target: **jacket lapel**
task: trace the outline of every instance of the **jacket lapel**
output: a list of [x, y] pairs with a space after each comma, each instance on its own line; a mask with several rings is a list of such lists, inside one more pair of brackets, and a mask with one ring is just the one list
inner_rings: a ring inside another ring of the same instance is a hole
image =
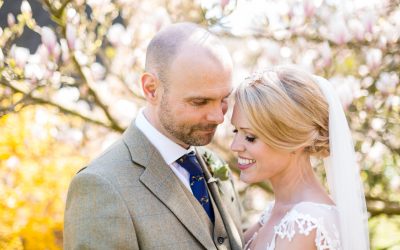
[[[225, 225], [225, 228], [229, 236], [230, 244], [232, 249], [242, 249], [242, 240], [239, 232], [234, 222], [229, 213], [225, 207], [222, 200], [217, 182], [213, 182], [209, 183], [207, 182], [210, 192], [211, 192], [216, 205], [218, 208], [223, 221]], [[200, 150], [196, 149], [197, 156], [205, 174], [206, 180], [208, 181], [212, 176], [201, 154], [202, 153]]]
[[148, 140], [140, 130], [133, 123], [125, 132], [123, 136], [124, 140], [128, 147], [132, 157], [132, 161], [144, 167], [146, 169], [140, 177], [140, 181], [167, 207], [203, 246], [207, 249], [213, 249], [215, 246], [204, 224], [197, 215], [196, 212], [185, 194], [180, 184], [178, 179], [170, 168], [165, 162], [157, 150]]

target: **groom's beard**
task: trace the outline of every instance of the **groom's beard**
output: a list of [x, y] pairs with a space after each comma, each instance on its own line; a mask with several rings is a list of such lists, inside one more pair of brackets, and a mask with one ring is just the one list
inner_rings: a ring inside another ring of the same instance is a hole
[[198, 124], [192, 125], [185, 123], [180, 123], [174, 118], [179, 116], [179, 114], [173, 114], [168, 108], [168, 103], [163, 101], [158, 114], [161, 125], [171, 136], [188, 145], [197, 146], [201, 146], [206, 145], [210, 143], [215, 133], [215, 131], [218, 125], [216, 124]]

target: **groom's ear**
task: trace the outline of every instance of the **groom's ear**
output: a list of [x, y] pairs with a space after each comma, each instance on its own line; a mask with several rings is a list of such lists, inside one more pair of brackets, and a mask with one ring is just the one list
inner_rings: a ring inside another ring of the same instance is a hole
[[143, 92], [145, 97], [148, 102], [153, 103], [157, 102], [159, 89], [160, 87], [160, 82], [156, 75], [153, 74], [148, 72], [146, 72], [142, 74], [141, 79], [141, 84]]

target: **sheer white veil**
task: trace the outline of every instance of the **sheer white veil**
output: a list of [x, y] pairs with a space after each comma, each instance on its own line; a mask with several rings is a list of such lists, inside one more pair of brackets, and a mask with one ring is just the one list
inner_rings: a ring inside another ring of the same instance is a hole
[[321, 77], [315, 76], [316, 81], [325, 97], [329, 107], [329, 134], [330, 156], [324, 159], [324, 164], [327, 176], [329, 190], [335, 203], [339, 213], [340, 233], [342, 248], [345, 250], [369, 250], [368, 219], [364, 193], [355, 154], [354, 147], [350, 131], [341, 103], [332, 86], [327, 80]]

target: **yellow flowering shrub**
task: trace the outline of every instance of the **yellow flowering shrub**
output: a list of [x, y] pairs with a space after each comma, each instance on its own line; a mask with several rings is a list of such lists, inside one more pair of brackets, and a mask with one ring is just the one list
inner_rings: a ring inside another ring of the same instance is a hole
[[45, 108], [28, 107], [16, 114], [12, 113], [0, 118], [0, 245], [0, 249], [62, 249], [62, 241], [63, 217], [68, 186], [72, 177], [88, 160], [79, 153], [77, 146], [58, 137], [67, 122], [64, 118]]

